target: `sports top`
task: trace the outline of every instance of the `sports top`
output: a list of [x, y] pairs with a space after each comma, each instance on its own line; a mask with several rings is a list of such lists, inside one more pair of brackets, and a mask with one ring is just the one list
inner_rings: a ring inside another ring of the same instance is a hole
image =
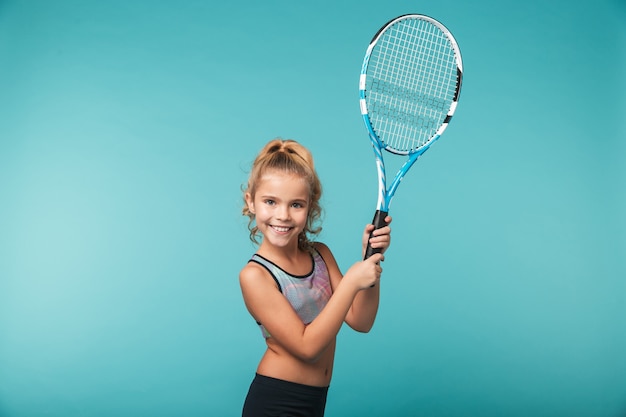
[[[332, 293], [328, 269], [323, 259], [319, 253], [315, 248], [311, 248], [312, 268], [311, 272], [303, 276], [299, 276], [291, 275], [269, 260], [257, 254], [253, 255], [249, 262], [254, 262], [263, 266], [271, 275], [278, 286], [279, 291], [284, 295], [304, 324], [308, 324], [315, 319], [327, 303]], [[257, 321], [264, 337], [267, 338], [272, 337], [262, 324]]]

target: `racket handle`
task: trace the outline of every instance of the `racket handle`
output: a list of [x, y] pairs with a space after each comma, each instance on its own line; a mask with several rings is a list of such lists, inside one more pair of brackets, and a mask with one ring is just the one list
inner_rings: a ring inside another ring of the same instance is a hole
[[[375, 227], [374, 231], [375, 230], [379, 229], [388, 225], [385, 219], [389, 213], [384, 211], [376, 210], [372, 223]], [[382, 249], [378, 248], [372, 248], [368, 242], [365, 254], [364, 259], [366, 259], [376, 253], [380, 253]], [[370, 235], [370, 239], [373, 235], [373, 231]]]

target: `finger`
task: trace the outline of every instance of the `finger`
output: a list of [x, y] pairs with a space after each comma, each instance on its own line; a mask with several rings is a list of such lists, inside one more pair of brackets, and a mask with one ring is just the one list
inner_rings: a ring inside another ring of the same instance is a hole
[[378, 236], [370, 239], [369, 242], [371, 246], [376, 248], [388, 246], [390, 239], [388, 235], [384, 235], [382, 236]]
[[378, 242], [390, 241], [390, 234], [383, 233], [385, 234], [375, 235], [377, 236], [371, 236], [373, 237], [369, 239], [371, 240], [374, 240]]
[[380, 253], [376, 253], [374, 254], [368, 258], [369, 261], [374, 263], [377, 264], [383, 260], [384, 260], [384, 256]]
[[391, 228], [388, 226], [386, 226], [379, 229], [373, 230], [372, 233], [373, 236], [382, 236], [389, 235], [391, 232]]

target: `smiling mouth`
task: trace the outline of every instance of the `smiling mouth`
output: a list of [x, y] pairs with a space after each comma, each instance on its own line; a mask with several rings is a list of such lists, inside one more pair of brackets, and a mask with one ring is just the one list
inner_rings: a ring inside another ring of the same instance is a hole
[[293, 227], [279, 226], [271, 225], [272, 229], [280, 233], [285, 233], [291, 230], [292, 228]]

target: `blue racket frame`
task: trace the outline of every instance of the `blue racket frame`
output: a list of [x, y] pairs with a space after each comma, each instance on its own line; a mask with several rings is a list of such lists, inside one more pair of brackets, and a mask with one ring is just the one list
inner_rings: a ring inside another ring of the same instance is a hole
[[[458, 44], [448, 29], [442, 24], [429, 16], [413, 14], [407, 14], [395, 18], [386, 23], [376, 34], [372, 39], [365, 55], [361, 69], [359, 84], [359, 94], [361, 113], [374, 151], [378, 175], [378, 194], [377, 207], [372, 224], [378, 229], [387, 225], [386, 219], [391, 202], [399, 185], [406, 174], [418, 159], [422, 155], [439, 139], [447, 127], [456, 109], [459, 97], [463, 72], [462, 60]], [[377, 135], [372, 125], [368, 112], [366, 97], [367, 69], [372, 51], [381, 35], [389, 27], [402, 19], [418, 18], [429, 21], [438, 27], [449, 39], [455, 52], [457, 63], [457, 76], [458, 82], [454, 97], [447, 114], [443, 122], [436, 132], [428, 141], [418, 148], [410, 151], [400, 151], [384, 144]], [[409, 157], [399, 169], [389, 187], [387, 187], [386, 173], [383, 155], [383, 150], [399, 155], [405, 155]], [[373, 248], [368, 244], [365, 254], [365, 258], [381, 251]]]

